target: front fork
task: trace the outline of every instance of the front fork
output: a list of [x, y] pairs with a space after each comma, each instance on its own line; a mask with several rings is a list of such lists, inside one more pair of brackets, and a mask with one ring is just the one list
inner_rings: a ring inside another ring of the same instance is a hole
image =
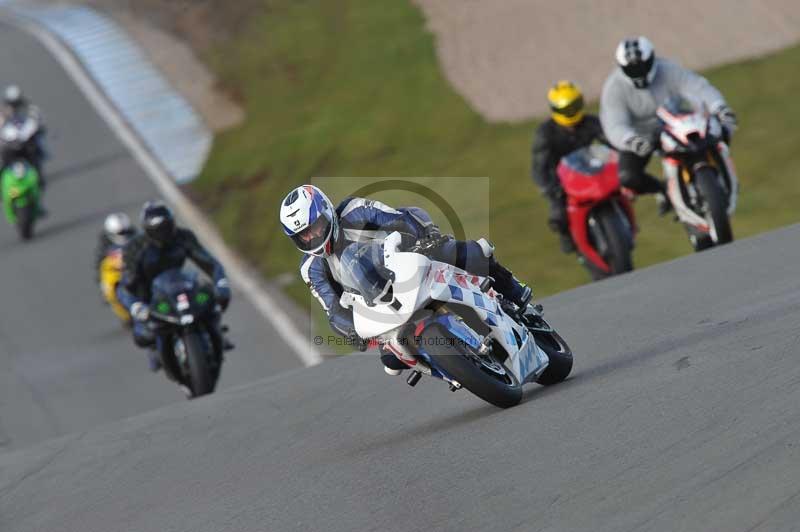
[[185, 329], [175, 329], [162, 335], [158, 343], [158, 349], [164, 368], [170, 379], [181, 384], [186, 384], [182, 377], [187, 360], [186, 348], [182, 338], [185, 332], [193, 332], [205, 340], [210, 342], [214, 358], [215, 370], [220, 367], [223, 357], [223, 351], [222, 334], [220, 328], [220, 317], [217, 313], [217, 319], [211, 318], [201, 326], [196, 328], [192, 331]]
[[[665, 157], [662, 162], [663, 170], [667, 185], [667, 191], [670, 200], [680, 221], [705, 233], [709, 231], [707, 221], [695, 211], [694, 207], [698, 202], [697, 192], [694, 186], [692, 171], [677, 159], [670, 157]], [[729, 192], [727, 212], [730, 217], [735, 212], [738, 195], [738, 179], [728, 146], [722, 142], [718, 142], [716, 153], [708, 152], [707, 157], [707, 163], [717, 169], [723, 179], [727, 178], [727, 188]], [[689, 197], [684, 196], [684, 189]]]
[[717, 148], [717, 155], [722, 166], [723, 171], [727, 177], [729, 192], [727, 212], [729, 216], [733, 215], [736, 209], [738, 196], [739, 183], [737, 173], [730, 152], [728, 145], [723, 142], [719, 142]]

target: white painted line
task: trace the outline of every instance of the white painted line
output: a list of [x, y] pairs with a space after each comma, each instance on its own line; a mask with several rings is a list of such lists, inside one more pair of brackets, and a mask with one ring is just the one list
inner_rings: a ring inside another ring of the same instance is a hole
[[[208, 247], [223, 264], [229, 276], [266, 320], [271, 323], [279, 334], [306, 366], [311, 366], [321, 362], [322, 358], [315, 346], [297, 329], [288, 316], [265, 290], [261, 287], [258, 279], [238, 256], [228, 248], [215, 228], [197, 208], [182, 193], [175, 183], [145, 147], [116, 109], [88, 76], [83, 67], [63, 42], [35, 23], [21, 17], [13, 17], [13, 23], [36, 37], [61, 65], [120, 140], [130, 151], [167, 201], [173, 205], [183, 219], [197, 232]], [[272, 346], [264, 346], [267, 351]]]
[[[180, 184], [193, 180], [201, 170], [211, 146], [213, 135], [190, 105], [169, 105], [169, 117], [164, 116], [162, 110], [156, 109], [165, 100], [186, 102], [152, 65], [141, 49], [115, 22], [86, 6], [71, 5], [63, 6], [26, 6], [26, 0], [1, 1], [14, 14], [36, 24], [62, 42], [73, 54], [104, 96], [125, 119], [130, 127], [171, 178]], [[185, 134], [173, 137], [167, 145], [156, 139], [170, 120], [190, 127]], [[180, 162], [173, 157], [174, 149], [180, 147], [190, 151], [179, 156]], [[158, 97], [143, 99], [143, 94], [149, 91], [162, 91]], [[153, 121], [148, 111], [158, 113], [160, 120]], [[136, 79], [130, 80], [132, 71], [138, 75]], [[133, 112], [135, 108], [142, 112]]]

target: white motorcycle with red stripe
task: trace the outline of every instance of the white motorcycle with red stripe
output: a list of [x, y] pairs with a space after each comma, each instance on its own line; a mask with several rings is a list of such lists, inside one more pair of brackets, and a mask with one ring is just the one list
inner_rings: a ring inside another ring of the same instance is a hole
[[522, 400], [522, 384], [530, 382], [549, 385], [563, 381], [571, 372], [573, 356], [566, 343], [542, 317], [541, 308], [530, 306], [521, 318], [511, 317], [500, 297], [491, 287], [492, 278], [472, 275], [449, 264], [430, 260], [417, 245], [409, 251], [400, 251], [401, 235], [393, 232], [382, 241], [350, 244], [341, 255], [341, 280], [344, 290], [339, 302], [346, 308], [352, 308], [356, 331], [361, 338], [375, 340], [394, 354], [412, 370], [407, 382], [414, 387], [424, 374], [449, 382], [452, 391], [465, 388], [486, 401], [502, 408], [514, 406]]
[[703, 106], [695, 106], [685, 98], [673, 97], [657, 110], [657, 115], [663, 125], [660, 135], [660, 151], [663, 156], [663, 167], [669, 197], [678, 218], [686, 227], [690, 240], [697, 251], [734, 240], [729, 217], [735, 212], [738, 190], [738, 181], [727, 144], [723, 141], [724, 131], [721, 122]]

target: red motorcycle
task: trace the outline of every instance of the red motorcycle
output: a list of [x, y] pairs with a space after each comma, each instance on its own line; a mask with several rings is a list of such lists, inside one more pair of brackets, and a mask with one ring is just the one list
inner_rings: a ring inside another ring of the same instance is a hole
[[635, 215], [631, 203], [632, 193], [621, 187], [618, 174], [618, 156], [616, 152], [602, 145], [597, 144], [577, 150], [562, 158], [557, 168], [557, 173], [567, 197], [567, 207], [570, 233], [577, 247], [579, 260], [587, 269], [594, 280], [633, 270], [632, 253], [636, 230]]

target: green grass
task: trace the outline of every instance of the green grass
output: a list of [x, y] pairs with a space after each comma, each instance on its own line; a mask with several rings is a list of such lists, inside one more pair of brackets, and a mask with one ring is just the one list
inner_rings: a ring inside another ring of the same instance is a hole
[[[213, 216], [227, 239], [268, 276], [297, 271], [299, 256], [276, 221], [279, 201], [290, 188], [320, 176], [489, 176], [491, 185], [488, 197], [476, 197], [469, 187], [453, 187], [447, 193], [456, 205], [488, 204], [490, 234], [502, 259], [541, 296], [588, 282], [588, 276], [573, 257], [560, 254], [555, 236], [545, 228], [546, 205], [529, 178], [531, 136], [536, 123], [490, 124], [477, 115], [444, 79], [435, 56], [433, 36], [426, 31], [423, 16], [407, 2], [390, 0], [264, 0], [265, 7], [233, 40], [212, 50], [207, 59], [227, 87], [242, 100], [248, 114], [245, 124], [218, 136], [204, 173], [192, 187], [192, 193]], [[725, 95], [740, 117], [740, 131], [734, 140], [733, 153], [741, 182], [740, 204], [733, 223], [737, 239], [799, 220], [796, 211], [800, 198], [800, 106], [793, 103], [800, 92], [800, 46], [770, 56], [710, 70], [705, 74]], [[637, 268], [690, 253], [690, 248], [681, 225], [655, 217], [652, 197], [637, 200], [641, 228], [634, 257]], [[307, 288], [297, 279], [286, 287], [290, 296], [307, 302]], [[464, 218], [481, 217], [478, 211]], [[403, 199], [389, 195], [395, 203]]]

